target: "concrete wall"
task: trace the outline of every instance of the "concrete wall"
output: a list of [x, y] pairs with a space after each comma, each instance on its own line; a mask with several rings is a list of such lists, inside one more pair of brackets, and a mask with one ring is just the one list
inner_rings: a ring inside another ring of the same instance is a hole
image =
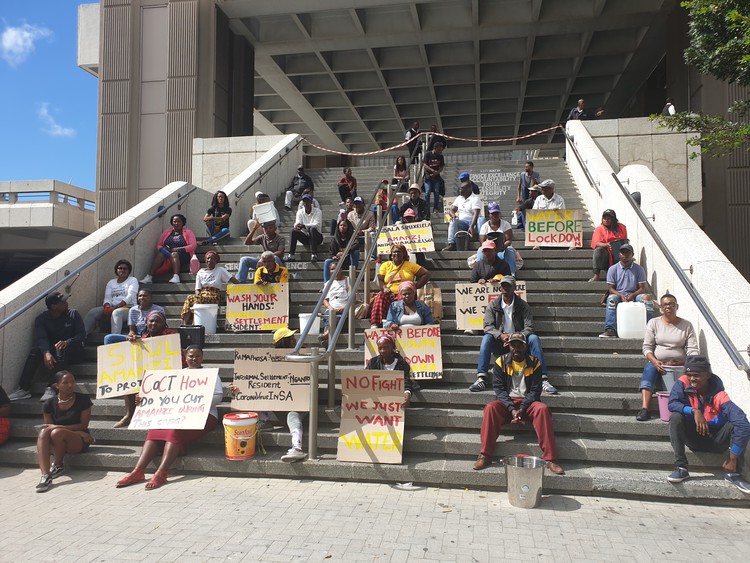
[[[642, 199], [641, 208], [645, 215], [651, 218], [652, 225], [706, 303], [709, 309], [747, 362], [746, 350], [750, 339], [750, 285], [738, 270], [693, 220], [650, 169], [642, 165], [627, 165], [617, 175], [629, 192], [640, 191]], [[585, 204], [592, 217], [599, 217], [604, 209], [613, 208], [627, 228], [639, 263], [644, 267], [655, 294], [659, 296], [668, 291], [676, 296], [680, 307], [679, 315], [692, 322], [699, 336], [701, 351], [709, 357], [714, 372], [720, 376], [733, 400], [750, 414], [750, 382], [746, 373], [738, 370], [655, 242], [612, 177], [612, 168], [581, 122], [568, 122], [567, 129], [574, 137], [575, 146], [582, 155], [600, 193], [591, 188], [577, 160], [569, 149], [567, 159], [571, 173], [578, 186]], [[746, 465], [745, 475], [750, 475], [750, 468]], [[746, 460], [750, 461], [750, 452], [746, 451]]]
[[77, 48], [77, 65], [81, 68], [96, 75], [98, 73], [99, 61], [100, 4], [83, 4], [78, 6], [78, 25]]

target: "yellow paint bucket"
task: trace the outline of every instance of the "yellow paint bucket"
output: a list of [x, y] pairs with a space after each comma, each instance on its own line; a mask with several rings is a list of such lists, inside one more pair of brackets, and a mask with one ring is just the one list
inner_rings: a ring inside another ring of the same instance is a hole
[[244, 460], [253, 458], [255, 453], [257, 432], [258, 414], [254, 412], [237, 412], [224, 415], [223, 422], [225, 433], [225, 455], [228, 460]]

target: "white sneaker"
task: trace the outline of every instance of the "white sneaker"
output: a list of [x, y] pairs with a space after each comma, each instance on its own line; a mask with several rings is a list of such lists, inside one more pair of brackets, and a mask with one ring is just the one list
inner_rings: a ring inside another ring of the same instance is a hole
[[27, 399], [31, 398], [31, 392], [27, 391], [20, 388], [12, 392], [8, 397], [10, 401], [15, 401]]
[[180, 283], [180, 278], [178, 274], [174, 274], [172, 277], [171, 279], [170, 277], [169, 283], [174, 283], [172, 284], [179, 283]]
[[308, 456], [300, 449], [290, 448], [286, 454], [281, 457], [281, 461], [290, 463], [299, 461], [303, 460]]
[[153, 279], [151, 275], [149, 273], [140, 280], [140, 283], [145, 284], [149, 284], [153, 283]]
[[57, 395], [52, 387], [47, 387], [44, 393], [40, 399], [40, 402], [44, 402], [55, 397]]

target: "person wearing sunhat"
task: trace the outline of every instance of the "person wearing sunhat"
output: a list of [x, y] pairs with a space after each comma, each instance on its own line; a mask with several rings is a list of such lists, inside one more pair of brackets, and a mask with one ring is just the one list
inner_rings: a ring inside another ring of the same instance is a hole
[[405, 408], [409, 406], [412, 395], [414, 391], [418, 390], [418, 386], [411, 380], [409, 363], [401, 355], [397, 350], [395, 338], [389, 334], [383, 334], [377, 338], [376, 344], [378, 351], [378, 355], [371, 358], [367, 361], [366, 369], [371, 370], [384, 370], [395, 371], [404, 373], [404, 399], [402, 406]]
[[48, 378], [48, 385], [40, 401], [43, 402], [55, 396], [54, 385], [54, 374], [84, 360], [84, 347], [86, 332], [83, 319], [77, 310], [68, 308], [68, 297], [56, 291], [48, 294], [45, 298], [46, 310], [36, 317], [34, 324], [34, 344], [26, 359], [17, 389], [8, 395], [11, 402], [30, 398], [33, 379], [35, 373], [40, 365], [44, 365]]
[[607, 271], [614, 262], [614, 257], [619, 255], [619, 249], [621, 245], [628, 243], [628, 236], [626, 226], [618, 221], [615, 211], [611, 209], [607, 209], [602, 214], [602, 219], [601, 223], [595, 230], [592, 237], [591, 248], [594, 250], [593, 255], [593, 277], [589, 280], [590, 282], [599, 281], [601, 271]]
[[399, 210], [399, 216], [402, 222], [407, 222], [404, 220], [405, 214], [410, 209], [413, 213], [414, 221], [425, 221], [430, 219], [430, 212], [426, 201], [421, 196], [422, 194], [420, 186], [416, 183], [412, 183], [409, 187], [408, 192], [409, 196], [409, 200], [402, 205]]
[[608, 269], [607, 280], [609, 294], [606, 299], [605, 331], [598, 336], [602, 338], [617, 338], [617, 307], [620, 302], [641, 302], [645, 305], [648, 321], [653, 317], [653, 303], [650, 295], [646, 293], [646, 276], [645, 271], [641, 266], [634, 262], [634, 248], [629, 244], [623, 244], [619, 250], [619, 261]]
[[685, 446], [694, 451], [721, 453], [728, 452], [722, 467], [725, 473], [725, 480], [746, 494], [750, 494], [750, 485], [741, 478], [742, 455], [750, 439], [750, 424], [745, 413], [729, 397], [720, 378], [713, 373], [708, 359], [703, 355], [691, 355], [685, 359], [685, 373], [675, 383], [671, 390], [668, 405], [670, 413], [669, 426], [669, 435], [675, 458], [675, 469], [666, 479], [672, 483], [679, 483], [689, 478], [688, 463]]
[[221, 292], [225, 290], [228, 282], [235, 284], [240, 283], [238, 279], [230, 273], [224, 267], [218, 266], [220, 255], [216, 252], [212, 250], [205, 253], [205, 257], [206, 267], [202, 268], [196, 275], [195, 287], [195, 291], [194, 295], [189, 295], [185, 300], [181, 314], [183, 325], [188, 325], [192, 324], [193, 318], [193, 306], [196, 304], [215, 304], [220, 305], [223, 301]]
[[546, 468], [554, 474], [561, 475], [565, 473], [557, 462], [556, 442], [550, 409], [540, 400], [542, 389], [542, 367], [539, 360], [529, 353], [525, 334], [518, 332], [508, 335], [507, 342], [509, 352], [497, 359], [492, 371], [493, 387], [496, 399], [485, 405], [481, 430], [481, 450], [473, 466], [473, 470], [482, 470], [491, 464], [496, 442], [502, 426], [508, 423], [525, 425], [526, 420], [530, 421], [537, 435], [543, 458], [546, 462]]

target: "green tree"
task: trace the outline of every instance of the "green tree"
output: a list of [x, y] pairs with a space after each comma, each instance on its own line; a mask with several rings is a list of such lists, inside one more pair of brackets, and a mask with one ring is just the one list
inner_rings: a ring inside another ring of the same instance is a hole
[[[690, 45], [684, 52], [687, 63], [696, 67], [701, 73], [712, 75], [720, 80], [744, 86], [750, 86], [750, 2], [746, 0], [685, 0], [680, 5], [688, 11], [690, 20], [688, 33]], [[701, 136], [689, 140], [688, 144], [701, 147], [703, 154], [710, 156], [723, 156], [741, 148], [750, 151], [750, 100], [737, 100], [728, 108], [726, 116], [687, 112], [680, 112], [672, 116], [651, 116], [661, 125], [682, 132], [693, 130], [699, 132]]]

